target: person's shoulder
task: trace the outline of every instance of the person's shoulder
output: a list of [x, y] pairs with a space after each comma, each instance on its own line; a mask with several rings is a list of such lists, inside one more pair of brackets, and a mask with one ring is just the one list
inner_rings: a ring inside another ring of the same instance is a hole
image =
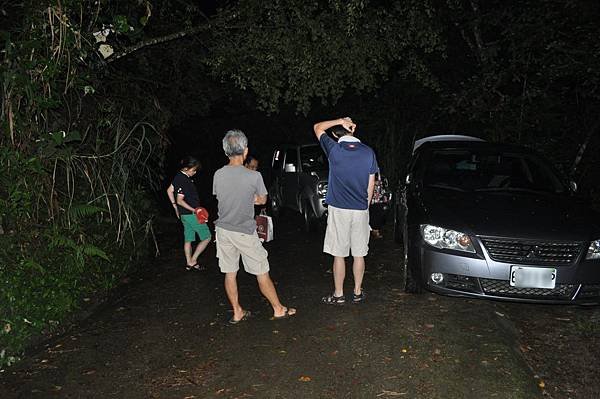
[[183, 182], [185, 177], [182, 173], [178, 171], [173, 178], [173, 183], [179, 183]]
[[223, 166], [215, 171], [214, 176], [220, 175], [223, 174], [226, 168], [226, 164], [225, 166]]
[[320, 136], [319, 141], [319, 142], [321, 145], [332, 146], [338, 143], [326, 133], [324, 133]]
[[361, 142], [361, 147], [365, 149], [364, 150], [370, 153], [375, 154], [375, 153], [372, 147], [366, 144]]

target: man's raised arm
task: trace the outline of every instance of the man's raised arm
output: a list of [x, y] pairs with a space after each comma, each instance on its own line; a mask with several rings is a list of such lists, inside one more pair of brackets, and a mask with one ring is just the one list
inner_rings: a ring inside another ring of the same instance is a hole
[[333, 120], [324, 121], [316, 123], [313, 128], [316, 136], [319, 141], [321, 136], [326, 133], [326, 130], [334, 126], [341, 125], [348, 131], [353, 133], [356, 126], [353, 122], [350, 117], [344, 117], [346, 118], [341, 118]]

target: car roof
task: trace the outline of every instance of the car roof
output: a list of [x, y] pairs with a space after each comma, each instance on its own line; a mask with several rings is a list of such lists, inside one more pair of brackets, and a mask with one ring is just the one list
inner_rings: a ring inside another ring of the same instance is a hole
[[471, 141], [482, 142], [486, 141], [477, 137], [462, 135], [435, 135], [431, 136], [425, 137], [415, 141], [413, 148], [413, 153], [422, 145], [429, 142], [444, 142], [451, 141], [458, 142]]
[[312, 142], [314, 143], [295, 144], [291, 143], [287, 143], [279, 144], [275, 146], [275, 151], [286, 151], [290, 149], [294, 149], [311, 148], [319, 147], [320, 149], [320, 143], [316, 143]]
[[419, 152], [430, 150], [462, 150], [467, 149], [476, 150], [521, 153], [536, 153], [536, 151], [528, 147], [516, 144], [503, 143], [471, 140], [472, 141], [454, 140], [444, 140], [442, 141], [431, 141], [423, 143], [419, 148]]

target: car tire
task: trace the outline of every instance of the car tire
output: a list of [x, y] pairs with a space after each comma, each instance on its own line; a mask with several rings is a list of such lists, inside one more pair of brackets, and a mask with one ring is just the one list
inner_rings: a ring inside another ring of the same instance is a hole
[[416, 257], [418, 256], [418, 251], [416, 251], [410, 243], [410, 238], [409, 238], [406, 226], [403, 230], [404, 256], [403, 268], [404, 286], [405, 293], [419, 294], [423, 292], [423, 285], [421, 275], [418, 269]]
[[398, 204], [394, 202], [393, 206], [394, 210], [393, 211], [393, 237], [395, 242], [399, 244], [403, 243], [403, 219], [401, 216]]
[[280, 216], [282, 211], [280, 203], [276, 196], [272, 196], [269, 201], [269, 205], [270, 211], [271, 216], [276, 218]]
[[318, 220], [308, 200], [303, 201], [302, 214], [304, 221], [304, 228], [307, 233], [313, 232], [317, 230]]

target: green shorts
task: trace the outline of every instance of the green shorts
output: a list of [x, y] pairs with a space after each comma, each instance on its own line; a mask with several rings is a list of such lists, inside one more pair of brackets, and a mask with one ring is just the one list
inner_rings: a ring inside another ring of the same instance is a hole
[[184, 238], [185, 242], [192, 242], [196, 240], [196, 235], [197, 233], [201, 241], [211, 238], [211, 234], [207, 224], [200, 224], [194, 214], [188, 214], [186, 215], [181, 215], [181, 220], [183, 224], [184, 228]]

